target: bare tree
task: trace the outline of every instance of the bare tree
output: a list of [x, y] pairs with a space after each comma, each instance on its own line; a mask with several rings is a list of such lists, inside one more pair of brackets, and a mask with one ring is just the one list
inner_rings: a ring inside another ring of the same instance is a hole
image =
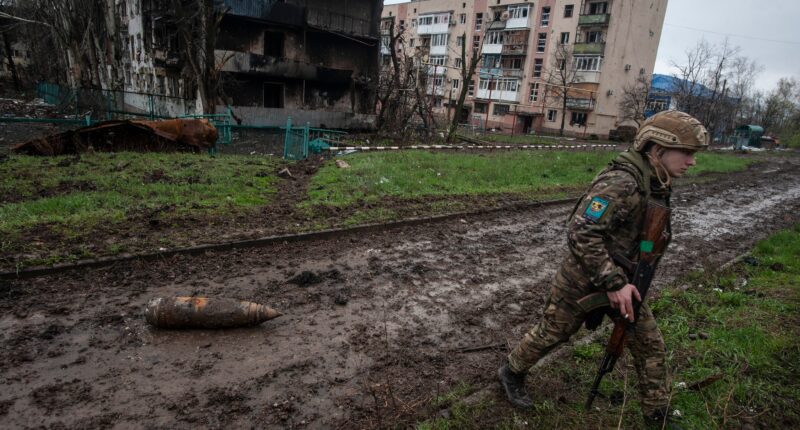
[[172, 15], [185, 49], [182, 54], [186, 64], [182, 74], [185, 80], [196, 88], [197, 94], [203, 113], [214, 113], [217, 101], [220, 95], [220, 80], [222, 68], [229, 57], [217, 59], [215, 52], [216, 43], [222, 20], [228, 9], [218, 8], [216, 0], [183, 0], [172, 2]]
[[[580, 91], [574, 88], [574, 84], [578, 83], [582, 80], [573, 62], [573, 55], [572, 50], [569, 46], [561, 44], [556, 44], [553, 53], [553, 61], [547, 71], [545, 82], [547, 87], [546, 92], [547, 98], [555, 104], [560, 105], [562, 112], [559, 135], [563, 136], [565, 124], [568, 101], [572, 98], [579, 99], [587, 99], [584, 97], [576, 97]], [[593, 98], [589, 97], [588, 103], [594, 103]]]
[[620, 119], [634, 121], [639, 127], [645, 118], [645, 112], [648, 98], [650, 91], [651, 77], [646, 75], [639, 75], [634, 82], [623, 86], [623, 91], [619, 103]]
[[463, 33], [462, 35], [461, 54], [460, 52], [461, 64], [460, 74], [462, 84], [456, 104], [455, 110], [448, 130], [447, 139], [448, 142], [453, 142], [469, 88], [469, 84], [472, 80], [475, 74], [478, 65], [482, 58], [483, 47], [486, 39], [486, 34], [482, 39], [481, 43], [477, 46], [473, 45], [470, 56], [467, 56], [467, 46], [466, 33]]
[[389, 53], [389, 62], [383, 66], [377, 92], [379, 104], [377, 127], [380, 132], [386, 134], [393, 134], [399, 132], [408, 126], [413, 116], [418, 115], [425, 128], [429, 128], [430, 112], [429, 101], [425, 94], [426, 72], [423, 68], [424, 59], [420, 50], [406, 50], [405, 39], [406, 32], [403, 28], [397, 29], [391, 20], [388, 30], [388, 40], [384, 44]]

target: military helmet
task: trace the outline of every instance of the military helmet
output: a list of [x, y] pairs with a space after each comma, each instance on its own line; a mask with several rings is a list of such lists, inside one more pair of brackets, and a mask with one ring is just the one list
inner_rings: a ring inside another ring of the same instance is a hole
[[634, 140], [633, 149], [638, 152], [642, 151], [648, 142], [653, 142], [667, 148], [686, 149], [696, 151], [708, 148], [709, 137], [707, 130], [697, 119], [686, 113], [675, 110], [666, 110], [658, 113], [646, 119], [638, 131]]

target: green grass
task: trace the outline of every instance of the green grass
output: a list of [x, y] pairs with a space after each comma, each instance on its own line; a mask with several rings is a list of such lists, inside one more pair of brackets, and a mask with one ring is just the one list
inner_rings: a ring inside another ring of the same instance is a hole
[[742, 156], [717, 152], [701, 152], [696, 155], [696, 166], [692, 167], [689, 171], [690, 176], [698, 175], [704, 173], [729, 173], [744, 170], [750, 165], [759, 161], [757, 157], [747, 156]]
[[554, 137], [550, 137], [534, 135], [519, 135], [489, 134], [485, 134], [476, 137], [480, 140], [502, 144], [534, 145], [546, 145], [563, 143]]
[[368, 153], [356, 154], [346, 158], [352, 167], [348, 169], [339, 169], [330, 164], [321, 169], [313, 179], [309, 189], [309, 203], [337, 206], [345, 206], [360, 200], [377, 201], [384, 197], [411, 198], [430, 196], [485, 195], [501, 193], [516, 193], [527, 194], [550, 191], [561, 187], [582, 186], [591, 180], [599, 168], [606, 164], [615, 154], [608, 152], [501, 152], [485, 154], [437, 153], [419, 151], [399, 151], [388, 153]]
[[97, 153], [82, 155], [79, 160], [71, 157], [44, 157], [12, 156], [0, 165], [0, 235], [12, 235], [47, 225], [68, 236], [90, 230], [93, 225], [123, 222], [130, 217], [156, 215], [162, 220], [187, 216], [197, 217], [233, 214], [266, 204], [274, 192], [276, 161], [235, 156], [221, 156], [214, 158], [207, 155], [147, 153]]
[[[614, 156], [617, 152], [595, 151], [531, 151], [497, 152], [484, 154], [438, 153], [419, 151], [396, 152], [355, 154], [346, 158], [352, 168], [339, 170], [331, 163], [321, 169], [310, 184], [307, 205], [347, 206], [359, 201], [374, 202], [386, 197], [409, 199], [432, 196], [476, 196], [498, 194], [514, 194], [536, 198], [566, 189], [578, 194]], [[698, 164], [691, 174], [744, 170], [753, 160], [728, 154], [708, 153], [699, 155]]]
[[[721, 271], [690, 273], [650, 302], [668, 347], [668, 365], [672, 370], [672, 389], [671, 407], [682, 413], [681, 427], [690, 429], [742, 428], [744, 424], [758, 428], [800, 428], [800, 344], [797, 340], [800, 336], [800, 224], [758, 243], [751, 253], [758, 265], [740, 263]], [[602, 352], [600, 342], [574, 348], [571, 360], [562, 360], [534, 372], [529, 380], [529, 387], [549, 387], [545, 390], [532, 392], [536, 407], [530, 412], [509, 412], [504, 399], [487, 408], [488, 398], [473, 407], [455, 400], [450, 417], [432, 419], [418, 424], [418, 429], [483, 428], [520, 428], [519, 422], [526, 422], [533, 428], [615, 428], [622, 417], [622, 428], [642, 428], [635, 386], [636, 378], [632, 366], [619, 363], [613, 375], [606, 377], [601, 385], [601, 393], [623, 392], [627, 400], [624, 410], [600, 398], [596, 402], [597, 410], [587, 413], [581, 409]], [[718, 378], [699, 389], [686, 388], [710, 378]], [[498, 420], [498, 406], [504, 415]]]

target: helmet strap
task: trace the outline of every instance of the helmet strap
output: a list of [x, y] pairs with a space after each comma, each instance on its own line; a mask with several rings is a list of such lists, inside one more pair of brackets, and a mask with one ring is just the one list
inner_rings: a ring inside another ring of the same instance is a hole
[[[654, 170], [656, 177], [660, 184], [664, 188], [668, 188], [671, 184], [671, 176], [666, 168], [660, 160], [665, 151], [665, 148], [658, 145], [655, 156], [652, 155], [652, 151], [648, 151], [646, 155], [650, 163]], [[662, 173], [664, 177], [662, 179]]]

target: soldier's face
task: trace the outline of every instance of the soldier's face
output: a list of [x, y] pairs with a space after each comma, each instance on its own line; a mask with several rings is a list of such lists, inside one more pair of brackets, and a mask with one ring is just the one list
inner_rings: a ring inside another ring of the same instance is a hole
[[679, 149], [666, 149], [661, 155], [660, 160], [662, 164], [667, 170], [671, 177], [676, 178], [683, 176], [689, 168], [696, 164], [694, 151]]

